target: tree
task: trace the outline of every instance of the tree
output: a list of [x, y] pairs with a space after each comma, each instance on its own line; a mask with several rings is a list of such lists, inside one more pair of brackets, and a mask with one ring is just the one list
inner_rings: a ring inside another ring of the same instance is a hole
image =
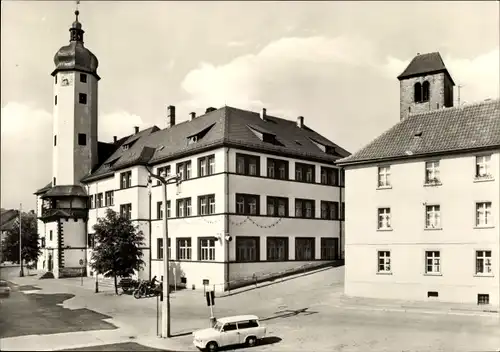
[[[36, 262], [41, 252], [39, 241], [39, 236], [37, 232], [37, 220], [36, 215], [32, 212], [28, 213], [22, 213], [21, 219], [22, 247], [22, 258], [25, 263]], [[13, 225], [11, 230], [9, 230], [1, 245], [2, 253], [2, 260], [14, 262], [19, 262], [19, 217]]]
[[115, 293], [118, 295], [117, 276], [129, 276], [133, 274], [135, 270], [140, 270], [145, 263], [142, 259], [143, 254], [140, 248], [144, 243], [144, 237], [142, 232], [138, 230], [137, 226], [132, 225], [131, 221], [121, 216], [111, 209], [107, 208], [104, 218], [99, 218], [93, 228], [95, 232], [94, 237], [95, 244], [90, 265], [97, 274], [103, 274], [107, 277], [114, 277]]

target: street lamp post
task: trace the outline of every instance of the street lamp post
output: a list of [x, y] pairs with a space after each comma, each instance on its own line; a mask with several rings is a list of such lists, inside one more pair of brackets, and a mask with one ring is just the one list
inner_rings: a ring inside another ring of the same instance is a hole
[[151, 178], [157, 179], [162, 183], [163, 193], [163, 213], [164, 221], [163, 244], [163, 258], [164, 270], [162, 284], [163, 296], [164, 298], [162, 304], [162, 338], [171, 338], [170, 327], [170, 307], [169, 284], [169, 268], [168, 245], [168, 225], [167, 202], [167, 185], [174, 182], [178, 184], [181, 182], [181, 178], [177, 175], [168, 177], [164, 171], [160, 176], [156, 175], [148, 168], [147, 169], [149, 176], [148, 184], [152, 182]]
[[19, 257], [20, 265], [20, 277], [23, 277], [24, 275], [23, 267], [22, 248], [22, 203], [20, 204], [19, 215], [19, 253], [20, 259]]

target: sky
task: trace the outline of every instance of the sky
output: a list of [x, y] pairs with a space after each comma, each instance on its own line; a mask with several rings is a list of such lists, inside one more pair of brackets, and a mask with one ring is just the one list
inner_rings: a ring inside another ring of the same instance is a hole
[[[439, 51], [455, 82], [463, 86], [460, 90], [461, 102], [469, 103], [499, 96], [499, 1], [453, 2], [449, 1], [325, 2], [269, 2], [80, 1], [80, 20], [85, 31], [84, 44], [99, 58], [99, 140], [106, 141], [133, 133], [134, 126], [145, 128], [154, 125], [165, 128], [168, 105], [176, 105], [177, 122], [187, 120], [191, 111], [201, 115], [208, 106], [220, 107], [226, 105], [256, 111], [266, 107], [268, 114], [294, 120], [301, 114], [306, 124], [350, 152], [356, 151], [399, 121], [399, 83], [397, 77], [416, 54]], [[75, 3], [68, 1], [1, 1], [1, 207], [33, 209], [37, 203], [33, 193], [51, 181], [52, 119], [54, 54], [69, 41], [69, 28], [74, 19]]]

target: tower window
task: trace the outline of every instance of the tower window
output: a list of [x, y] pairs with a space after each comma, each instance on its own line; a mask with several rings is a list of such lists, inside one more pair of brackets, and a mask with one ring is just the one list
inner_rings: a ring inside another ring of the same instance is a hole
[[420, 83], [418, 81], [414, 86], [414, 102], [417, 103], [422, 102], [422, 87]]
[[57, 84], [58, 80], [57, 79], [57, 75], [55, 75], [55, 84]]
[[82, 73], [80, 73], [80, 82], [85, 83], [87, 83], [87, 75]]
[[57, 95], [55, 95], [55, 105], [57, 105]]
[[78, 136], [78, 144], [81, 146], [85, 146], [86, 144], [86, 134], [82, 133], [79, 133]]
[[430, 83], [427, 81], [425, 81], [422, 86], [422, 101], [424, 102], [429, 101], [429, 91]]
[[87, 104], [87, 94], [83, 93], [79, 93], [79, 103], [82, 104]]
[[53, 177], [53, 186], [56, 186], [56, 177]]
[[416, 103], [420, 103], [429, 101], [430, 91], [430, 84], [428, 81], [424, 81], [424, 83], [422, 84], [418, 82], [414, 84], [414, 102]]
[[57, 144], [57, 135], [54, 135], [54, 146], [58, 145]]

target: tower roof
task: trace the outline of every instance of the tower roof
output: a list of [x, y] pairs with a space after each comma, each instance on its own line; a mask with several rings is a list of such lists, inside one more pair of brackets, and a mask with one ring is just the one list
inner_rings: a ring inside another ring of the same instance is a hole
[[439, 52], [434, 52], [430, 53], [422, 54], [417, 54], [412, 60], [403, 72], [398, 76], [398, 80], [434, 73], [438, 73], [443, 72], [447, 74], [451, 81], [454, 86], [455, 84], [448, 71]]
[[101, 78], [97, 75], [98, 61], [95, 55], [88, 49], [84, 47], [83, 37], [84, 31], [81, 24], [78, 19], [79, 11], [76, 9], [75, 14], [76, 18], [69, 30], [70, 32], [70, 44], [62, 47], [57, 52], [54, 57], [55, 70], [51, 73], [53, 77], [58, 71], [82, 71], [94, 75], [97, 79]]

